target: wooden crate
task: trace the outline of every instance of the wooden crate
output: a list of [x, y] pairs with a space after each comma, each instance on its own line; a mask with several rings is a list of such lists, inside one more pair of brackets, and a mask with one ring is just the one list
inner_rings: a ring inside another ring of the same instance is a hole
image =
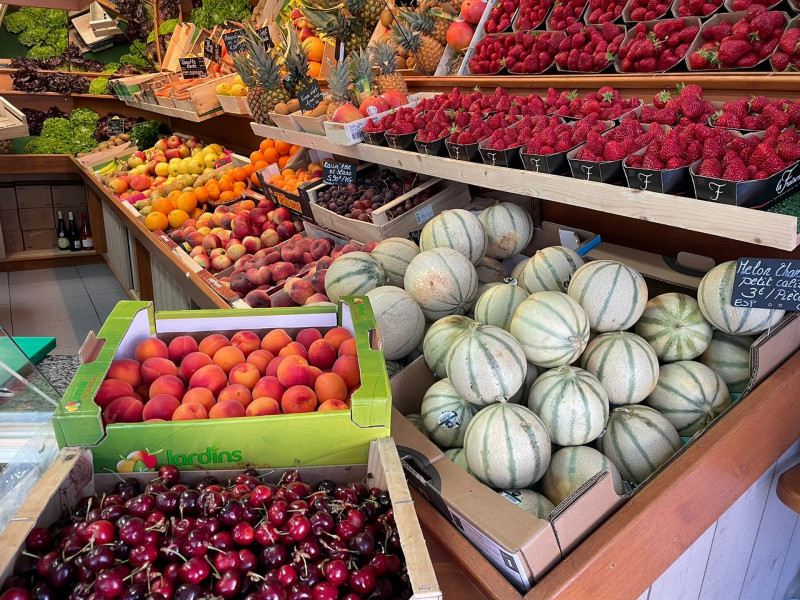
[[80, 158], [75, 159], [84, 167], [92, 171], [97, 166], [105, 164], [110, 160], [114, 159], [121, 156], [129, 156], [139, 149], [129, 141], [119, 145], [102, 151], [90, 153]]
[[178, 60], [186, 55], [191, 47], [196, 27], [193, 23], [179, 23], [174, 30], [168, 46], [163, 58], [161, 66], [162, 71], [167, 71], [178, 72], [180, 68]]
[[[388, 490], [393, 506], [394, 516], [406, 561], [409, 579], [413, 593], [411, 600], [436, 600], [442, 597], [425, 543], [393, 438], [382, 438], [370, 443], [368, 464], [325, 467], [303, 467], [299, 469], [302, 478], [312, 484], [327, 478], [339, 483], [364, 480], [369, 486]], [[13, 572], [15, 562], [22, 556], [25, 538], [34, 527], [50, 525], [66, 514], [84, 496], [107, 491], [119, 480], [116, 474], [94, 474], [91, 452], [74, 447], [67, 447], [62, 449], [55, 461], [44, 474], [0, 538], [0, 581], [5, 581]], [[231, 479], [238, 471], [203, 471], [183, 471], [181, 480], [191, 484], [209, 475], [216, 475], [222, 482]], [[277, 482], [284, 473], [293, 469], [272, 469], [261, 473], [265, 482]], [[151, 481], [156, 473], [127, 473], [125, 477], [132, 477], [142, 482]]]
[[24, 113], [9, 102], [4, 98], [0, 96], [0, 139], [5, 140], [29, 136], [29, 130], [26, 117]]

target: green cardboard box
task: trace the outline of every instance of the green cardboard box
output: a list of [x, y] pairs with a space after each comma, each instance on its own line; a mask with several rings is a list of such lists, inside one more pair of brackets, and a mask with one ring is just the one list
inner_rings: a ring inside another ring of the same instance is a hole
[[[391, 394], [383, 355], [373, 313], [367, 297], [346, 297], [338, 305], [294, 308], [155, 312], [150, 302], [119, 302], [93, 342], [88, 341], [81, 352], [97, 358], [82, 363], [54, 415], [54, 427], [59, 446], [87, 446], [92, 450], [96, 471], [111, 469], [118, 472], [153, 470], [170, 463], [182, 469], [229, 469], [350, 464], [367, 462], [370, 441], [390, 436]], [[191, 335], [198, 340], [213, 333], [230, 335], [241, 330], [250, 330], [262, 336], [270, 329], [283, 328], [291, 335], [304, 328], [314, 327], [323, 332], [335, 326], [345, 327], [356, 336], [362, 385], [351, 397], [351, 411], [345, 411], [158, 423], [111, 424], [104, 429], [99, 407], [92, 401], [113, 359], [133, 358], [136, 346], [144, 339], [155, 336], [167, 342], [179, 335]]]

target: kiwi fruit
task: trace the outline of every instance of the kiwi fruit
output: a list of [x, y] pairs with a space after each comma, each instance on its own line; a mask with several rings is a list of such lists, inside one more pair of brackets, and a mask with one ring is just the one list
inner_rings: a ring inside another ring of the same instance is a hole
[[287, 104], [289, 112], [292, 113], [299, 111], [301, 107], [300, 106], [299, 100], [295, 99], [291, 99]]
[[396, 68], [399, 69], [406, 69], [408, 68], [406, 59], [402, 56], [398, 56], [396, 59]]
[[273, 110], [275, 114], [283, 115], [287, 115], [290, 113], [289, 106], [285, 103], [281, 102], [281, 103], [276, 104]]
[[380, 15], [380, 22], [383, 26], [387, 28], [391, 26], [395, 18], [393, 13], [388, 9], [384, 9]]

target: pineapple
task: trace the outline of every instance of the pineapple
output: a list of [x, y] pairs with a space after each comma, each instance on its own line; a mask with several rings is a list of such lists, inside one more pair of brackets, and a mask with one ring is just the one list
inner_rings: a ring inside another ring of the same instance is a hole
[[385, 7], [383, 0], [345, 0], [346, 6], [351, 15], [362, 18], [369, 29], [373, 29], [377, 23], [381, 13]]
[[388, 90], [395, 90], [405, 94], [409, 93], [403, 75], [397, 73], [397, 58], [395, 49], [393, 45], [385, 41], [379, 41], [370, 46], [373, 62], [379, 70], [379, 73], [375, 81], [378, 93], [382, 93]]
[[372, 71], [372, 65], [369, 53], [365, 48], [351, 53], [350, 58], [350, 72], [353, 83], [353, 88], [356, 93], [357, 99], [359, 103], [366, 97], [372, 95], [374, 87], [374, 75]]
[[276, 104], [289, 101], [290, 96], [284, 85], [281, 70], [282, 64], [274, 53], [267, 51], [260, 39], [248, 39], [250, 58], [254, 73], [254, 85], [248, 89], [247, 99], [253, 117], [258, 123], [267, 124], [273, 124], [268, 113], [273, 111]]
[[351, 93], [350, 86], [352, 82], [350, 72], [350, 59], [338, 62], [335, 66], [328, 63], [330, 73], [327, 80], [331, 93], [331, 101], [328, 106], [327, 111], [327, 119], [331, 120], [334, 112], [340, 106], [351, 102]]
[[342, 41], [348, 52], [365, 47], [368, 43], [372, 32], [363, 19], [350, 13], [343, 4], [329, 8], [315, 8], [307, 7], [303, 9], [304, 14], [310, 24], [315, 27], [318, 33], [324, 37]]
[[447, 43], [446, 35], [452, 21], [436, 15], [435, 11], [443, 12], [437, 0], [424, 0], [420, 5], [419, 13], [425, 14], [429, 16], [433, 19], [433, 27], [429, 34], [438, 42], [444, 45]]
[[286, 40], [281, 49], [284, 54], [285, 63], [289, 77], [288, 91], [292, 97], [296, 96], [297, 91], [303, 89], [311, 80], [308, 74], [309, 65], [307, 52], [304, 48], [299, 40], [296, 29], [290, 25], [286, 36]]
[[[414, 63], [419, 66], [426, 75], [433, 76], [444, 51], [444, 46], [435, 41], [432, 37], [412, 30], [408, 25], [397, 23], [392, 28], [392, 32], [394, 36], [396, 44], [401, 48], [408, 50], [414, 59]], [[413, 16], [408, 19], [413, 22]]]

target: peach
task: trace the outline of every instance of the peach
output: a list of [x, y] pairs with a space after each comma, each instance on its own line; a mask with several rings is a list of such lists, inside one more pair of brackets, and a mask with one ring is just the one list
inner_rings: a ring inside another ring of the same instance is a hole
[[310, 383], [308, 385], [313, 388], [317, 378], [323, 373], [322, 370], [315, 366], [310, 366], [308, 367], [311, 373]]
[[213, 364], [213, 361], [210, 356], [202, 352], [193, 352], [185, 357], [181, 363], [180, 368], [180, 373], [184, 380], [188, 382], [196, 371], [205, 366]]
[[281, 289], [271, 295], [270, 298], [271, 307], [275, 308], [286, 307], [296, 307], [297, 305], [289, 296], [285, 291]]
[[363, 252], [367, 253], [371, 253], [378, 244], [379, 242], [375, 241], [372, 241], [367, 243], [362, 246], [360, 251]]
[[112, 362], [106, 375], [106, 379], [115, 379], [127, 382], [134, 388], [141, 384], [140, 364], [138, 361], [130, 359], [122, 359]]
[[272, 306], [270, 297], [264, 290], [260, 290], [252, 290], [245, 295], [244, 301], [252, 308], [269, 308]]
[[225, 373], [230, 373], [233, 368], [237, 365], [245, 362], [245, 357], [243, 352], [234, 346], [227, 346], [218, 350], [213, 357], [214, 364], [222, 368]]
[[332, 371], [343, 379], [348, 388], [352, 388], [360, 383], [360, 374], [358, 361], [357, 357], [349, 355], [343, 355], [337, 359], [333, 366]]
[[198, 351], [206, 354], [210, 357], [213, 358], [217, 351], [224, 347], [228, 346], [230, 343], [226, 336], [219, 334], [213, 334], [204, 338], [198, 345]]
[[141, 369], [142, 383], [146, 386], [149, 392], [149, 386], [158, 378], [165, 375], [177, 375], [178, 371], [174, 363], [167, 358], [157, 357], [153, 357], [145, 360], [142, 364]]
[[296, 355], [292, 355], [284, 358], [277, 370], [277, 377], [281, 384], [288, 388], [297, 385], [306, 385], [310, 384], [312, 374], [305, 359]]
[[165, 375], [158, 378], [150, 385], [148, 398], [152, 399], [155, 395], [166, 394], [171, 395], [179, 400], [183, 397], [185, 389], [185, 385], [178, 377], [171, 375]]
[[168, 347], [170, 361], [171, 360], [177, 364], [182, 362], [184, 358], [190, 354], [198, 351], [198, 345], [194, 338], [187, 336], [178, 336], [171, 341]]
[[195, 420], [208, 419], [208, 412], [204, 406], [198, 403], [186, 403], [179, 406], [172, 415], [172, 421], [178, 421]]
[[94, 401], [101, 409], [105, 409], [111, 402], [121, 397], [132, 397], [135, 393], [131, 384], [125, 381], [114, 379], [107, 379], [100, 384], [95, 396]]
[[310, 349], [311, 345], [316, 341], [322, 339], [322, 335], [318, 329], [312, 328], [302, 329], [296, 336], [296, 341], [302, 344], [306, 349]]
[[324, 402], [330, 400], [338, 400], [343, 402], [347, 398], [348, 392], [347, 385], [340, 375], [333, 373], [324, 373], [318, 377], [314, 385], [315, 392], [319, 401]]
[[246, 362], [237, 365], [232, 368], [229, 374], [229, 384], [240, 384], [244, 386], [249, 390], [252, 390], [261, 377], [261, 374], [259, 370], [255, 365]]
[[330, 298], [324, 294], [320, 293], [317, 293], [307, 299], [304, 306], [310, 306], [315, 304], [324, 303], [330, 303]]
[[261, 349], [266, 350], [274, 355], [278, 355], [279, 351], [293, 341], [292, 338], [282, 329], [274, 329], [266, 334], [262, 340], [260, 345]]
[[342, 401], [337, 399], [330, 399], [325, 401], [321, 404], [317, 410], [319, 412], [336, 411], [345, 410], [349, 410], [349, 406]]
[[106, 425], [117, 423], [129, 423], [142, 422], [142, 413], [144, 406], [141, 402], [131, 397], [121, 397], [112, 401], [103, 411], [103, 420]]
[[259, 349], [261, 340], [260, 340], [259, 336], [252, 332], [248, 331], [240, 331], [233, 335], [231, 339], [231, 345], [239, 349], [247, 357], [251, 353]]
[[286, 389], [275, 376], [266, 376], [261, 378], [252, 390], [252, 397], [255, 399], [266, 397], [276, 399], [281, 398]]
[[356, 338], [350, 338], [343, 341], [339, 348], [338, 355], [339, 357], [347, 355], [353, 356], [357, 356]]
[[217, 403], [208, 413], [209, 418], [214, 419], [235, 418], [244, 417], [246, 414], [246, 409], [241, 403], [235, 400], [228, 399]]
[[270, 397], [263, 397], [255, 400], [246, 407], [246, 416], [250, 417], [280, 414], [280, 407], [278, 401]]
[[187, 391], [183, 397], [182, 404], [188, 404], [193, 403], [202, 405], [206, 410], [210, 410], [215, 405], [216, 401], [211, 391], [205, 388], [200, 387], [196, 388], [193, 388]]
[[277, 371], [280, 365], [284, 358], [284, 357], [280, 356], [276, 356], [269, 364], [265, 372], [265, 376], [277, 376]]
[[306, 360], [308, 360], [308, 352], [305, 346], [299, 342], [292, 342], [280, 350], [279, 355], [283, 357], [291, 355], [295, 355], [303, 357]]
[[218, 397], [217, 401], [222, 402], [226, 400], [234, 400], [242, 404], [246, 408], [252, 401], [252, 396], [250, 391], [246, 386], [239, 384], [234, 384], [228, 386], [221, 391]]
[[337, 327], [330, 330], [325, 334], [324, 339], [328, 340], [334, 347], [338, 351], [341, 345], [346, 339], [350, 339], [352, 336], [350, 332], [346, 329], [342, 327]]
[[325, 285], [325, 280], [327, 272], [327, 269], [322, 269], [318, 268], [310, 277], [309, 280], [315, 292], [319, 294], [324, 294], [326, 290]]
[[135, 359], [141, 363], [145, 362], [148, 358], [158, 357], [166, 359], [169, 358], [169, 353], [167, 345], [162, 341], [156, 338], [148, 338], [138, 344], [135, 350]]
[[292, 300], [299, 305], [303, 305], [309, 297], [313, 296], [316, 292], [312, 286], [309, 280], [294, 277], [287, 280], [284, 289]]
[[304, 413], [313, 412], [317, 405], [317, 399], [312, 389], [304, 385], [295, 385], [286, 390], [281, 399], [281, 407], [284, 413]]
[[202, 387], [209, 389], [215, 397], [227, 386], [227, 377], [223, 369], [216, 365], [207, 365], [197, 370], [192, 376], [189, 383], [189, 388]]
[[318, 339], [312, 343], [309, 349], [309, 361], [312, 365], [324, 370], [331, 369], [337, 358], [336, 350], [331, 342], [324, 339]]
[[172, 416], [180, 405], [179, 400], [174, 396], [167, 394], [159, 394], [154, 396], [145, 404], [142, 416], [144, 420], [157, 419], [171, 420]]
[[261, 376], [265, 374], [267, 367], [274, 357], [269, 351], [260, 349], [251, 353], [246, 359], [246, 363], [256, 366]]

